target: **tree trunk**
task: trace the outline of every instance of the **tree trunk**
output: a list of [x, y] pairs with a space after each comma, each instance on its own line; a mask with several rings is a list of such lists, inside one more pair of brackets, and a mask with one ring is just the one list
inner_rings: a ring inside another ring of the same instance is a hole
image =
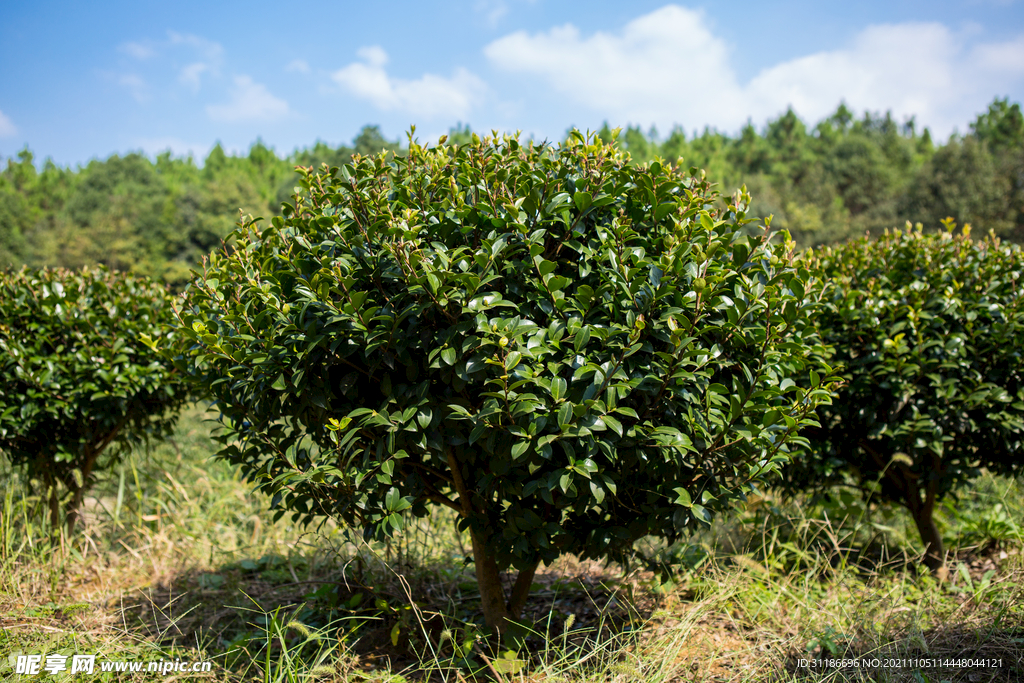
[[88, 482], [99, 456], [117, 435], [127, 422], [131, 411], [127, 410], [125, 414], [106, 436], [87, 450], [85, 461], [80, 470], [82, 479], [80, 487], [75, 481], [76, 488], [67, 513], [68, 534], [71, 534], [80, 515], [80, 510]]
[[944, 581], [949, 574], [945, 564], [945, 552], [942, 539], [934, 520], [932, 506], [926, 505], [920, 505], [911, 510], [916, 525], [925, 548], [924, 563], [939, 579]]
[[[487, 627], [500, 636], [506, 633], [512, 621], [518, 619], [526, 602], [534, 574], [539, 563], [535, 563], [520, 572], [513, 587], [511, 598], [507, 601], [505, 595], [497, 562], [475, 530], [470, 530], [476, 575], [481, 596], [481, 606]], [[451, 505], [460, 510], [460, 515], [468, 520], [474, 512], [470, 501], [471, 497], [453, 452], [448, 450], [447, 457], [458, 499], [459, 505]]]
[[46, 470], [44, 476], [44, 482], [47, 488], [47, 497], [50, 521], [50, 529], [49, 542], [52, 549], [59, 545], [63, 546], [63, 539], [60, 518], [60, 510], [59, 497], [57, 487], [57, 478], [53, 476], [51, 470]]
[[506, 600], [500, 574], [494, 557], [488, 553], [484, 544], [480, 542], [475, 532], [471, 531], [471, 535], [476, 573], [481, 596], [481, 603], [486, 625], [494, 632], [503, 636], [512, 622], [519, 619], [526, 602], [535, 572], [539, 562], [535, 563], [520, 571], [513, 586], [511, 596]]
[[66, 514], [67, 534], [71, 535], [80, 516], [80, 509], [83, 503], [87, 483], [99, 452], [94, 450], [88, 457], [81, 470], [82, 482], [80, 487], [72, 475], [71, 480], [68, 484], [68, 488], [73, 490], [73, 496], [67, 507]]
[[51, 530], [51, 534], [57, 535], [60, 530], [60, 508], [58, 494], [55, 481], [51, 478], [47, 476], [48, 482], [48, 499]]
[[[932, 458], [932, 468], [934, 475], [922, 489], [920, 479], [894, 457], [886, 462], [877, 451], [873, 450], [865, 439], [859, 445], [870, 455], [885, 477], [899, 492], [903, 499], [902, 504], [910, 511], [925, 548], [924, 563], [940, 581], [945, 581], [949, 575], [945, 563], [945, 552], [942, 539], [934, 520], [933, 514], [937, 498], [939, 477], [942, 473], [941, 461], [937, 458]], [[923, 491], [924, 499], [920, 498]]]
[[510, 614], [501, 582], [501, 576], [494, 558], [487, 550], [484, 544], [479, 540], [476, 531], [470, 530], [476, 574], [481, 595], [481, 605], [486, 625], [497, 634], [502, 635], [506, 632], [509, 625]]
[[69, 504], [66, 517], [67, 522], [67, 534], [70, 537], [74, 530], [74, 528], [79, 517], [79, 510], [81, 505], [85, 487], [76, 487], [74, 495]]
[[521, 617], [533, 580], [539, 561], [520, 571], [515, 582], [509, 601], [509, 612], [514, 619], [518, 619]]

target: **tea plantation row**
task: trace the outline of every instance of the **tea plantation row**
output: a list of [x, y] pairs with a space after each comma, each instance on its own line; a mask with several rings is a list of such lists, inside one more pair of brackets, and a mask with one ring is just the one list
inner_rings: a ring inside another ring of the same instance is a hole
[[[132, 444], [164, 434], [182, 404], [212, 398], [224, 424], [220, 456], [238, 465], [281, 511], [307, 521], [329, 515], [378, 538], [400, 533], [408, 515], [424, 515], [432, 504], [452, 508], [471, 539], [485, 621], [499, 633], [520, 615], [536, 566], [564, 554], [629, 561], [641, 537], [674, 540], [765, 485], [783, 484], [790, 492], [845, 484], [908, 508], [922, 536], [927, 567], [942, 573], [945, 553], [932, 517], [937, 502], [981, 471], [1020, 472], [1024, 429], [1022, 251], [991, 236], [977, 241], [948, 222], [937, 234], [911, 228], [798, 255], [790, 239], [748, 219], [749, 194], [720, 198], [702, 172], [663, 163], [633, 164], [613, 146], [575, 133], [557, 147], [521, 143], [509, 136], [427, 148], [411, 143], [405, 157], [359, 156], [343, 167], [300, 170], [301, 190], [269, 226], [247, 218], [176, 302], [154, 283], [102, 269], [17, 271], [0, 277], [0, 449], [47, 493], [55, 530], [63, 507], [69, 528], [91, 479]], [[519, 570], [510, 598], [503, 595], [501, 571]]]

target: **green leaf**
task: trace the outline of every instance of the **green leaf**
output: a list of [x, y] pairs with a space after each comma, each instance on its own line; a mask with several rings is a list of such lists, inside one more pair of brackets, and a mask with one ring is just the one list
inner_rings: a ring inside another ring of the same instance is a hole
[[655, 220], [660, 222], [662, 220], [667, 216], [672, 213], [678, 208], [678, 204], [674, 202], [666, 202], [658, 205], [655, 211]]
[[567, 382], [560, 377], [556, 377], [551, 382], [551, 393], [552, 397], [556, 402], [564, 396], [567, 388]]
[[575, 296], [584, 309], [589, 308], [594, 298], [594, 290], [589, 286], [584, 284], [578, 286], [575, 292]]
[[568, 193], [563, 192], [555, 195], [545, 208], [543, 213], [551, 214], [558, 210], [562, 205], [569, 201], [569, 197]]
[[551, 276], [546, 283], [547, 288], [553, 292], [557, 292], [565, 288], [571, 282], [568, 278], [560, 276]]
[[620, 422], [611, 416], [609, 415], [604, 415], [599, 418], [606, 426], [616, 433], [619, 437], [623, 437], [623, 428]]
[[573, 418], [573, 405], [566, 401], [559, 410], [557, 418], [559, 426], [563, 431], [570, 425]]
[[712, 521], [712, 516], [706, 508], [698, 504], [692, 504], [690, 507], [691, 512], [696, 520], [706, 525], [710, 525]]
[[677, 487], [672, 490], [678, 495], [675, 501], [675, 505], [680, 505], [684, 507], [689, 508], [693, 505], [691, 497], [688, 491], [681, 487]]
[[432, 273], [428, 273], [426, 277], [431, 294], [436, 295], [440, 288], [441, 284], [439, 279], [436, 275]]
[[578, 353], [585, 347], [591, 338], [591, 334], [589, 326], [583, 326], [576, 334], [574, 338], [574, 350]]
[[538, 269], [542, 277], [547, 275], [553, 272], [557, 268], [557, 264], [547, 260], [541, 260], [538, 265]]

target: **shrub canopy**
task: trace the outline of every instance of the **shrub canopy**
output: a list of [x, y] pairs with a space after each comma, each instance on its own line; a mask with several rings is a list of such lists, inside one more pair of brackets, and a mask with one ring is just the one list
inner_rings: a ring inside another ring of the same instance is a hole
[[[342, 168], [300, 169], [302, 191], [267, 228], [250, 219], [240, 226], [231, 252], [215, 254], [187, 292], [180, 319], [189, 343], [180, 365], [213, 394], [227, 428], [221, 455], [239, 464], [280, 507], [306, 519], [330, 514], [381, 538], [403, 530], [403, 513], [425, 515], [431, 503], [450, 507], [471, 532], [486, 617], [500, 629], [506, 606], [514, 617], [536, 565], [565, 553], [625, 561], [641, 536], [675, 537], [775, 472], [817, 404], [828, 397], [819, 341], [805, 321], [804, 273], [793, 267], [784, 247], [767, 242], [765, 230], [744, 231], [747, 196], [739, 194], [726, 206], [696, 168], [688, 173], [667, 164], [633, 165], [614, 148], [575, 133], [564, 146], [522, 145], [513, 136], [428, 149], [411, 142], [408, 157], [358, 157]], [[522, 571], [509, 605], [488, 605], [492, 573], [512, 566]]]
[[175, 378], [171, 362], [154, 353], [147, 343], [155, 344], [166, 332], [162, 329], [173, 320], [169, 296], [162, 285], [102, 267], [79, 270], [47, 269], [0, 273], [0, 427], [0, 449], [49, 491], [51, 521], [56, 529], [59, 524], [59, 498], [66, 496], [71, 527], [84, 492], [95, 472], [112, 463], [123, 450], [150, 437], [168, 433], [188, 395], [187, 387]]
[[925, 234], [918, 228], [888, 232], [876, 240], [863, 239], [814, 252], [805, 262], [829, 287], [818, 320], [823, 338], [835, 347], [835, 362], [842, 365], [845, 384], [832, 404], [819, 407], [820, 428], [809, 430], [810, 450], [786, 471], [786, 485], [796, 489], [827, 487], [852, 482], [885, 499], [906, 506], [914, 516], [928, 552], [927, 563], [937, 569], [942, 565], [942, 544], [931, 515], [938, 500], [978, 475], [982, 467], [994, 473], [1012, 474], [1024, 468], [1024, 260], [1021, 250], [992, 236], [972, 242], [968, 227], [955, 235], [951, 219], [941, 233]]

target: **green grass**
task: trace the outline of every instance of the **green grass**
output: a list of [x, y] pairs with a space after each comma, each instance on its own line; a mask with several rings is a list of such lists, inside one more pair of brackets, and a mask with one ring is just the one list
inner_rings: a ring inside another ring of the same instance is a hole
[[[597, 681], [658, 683], [672, 681], [1012, 681], [1024, 679], [1024, 570], [1022, 530], [1024, 491], [1019, 481], [987, 476], [940, 512], [940, 526], [955, 551], [950, 581], [940, 585], [915, 567], [920, 544], [906, 515], [842, 502], [825, 507], [760, 499], [675, 548], [647, 548], [675, 557], [682, 569], [673, 581], [664, 583], [648, 572], [564, 558], [538, 572], [522, 633], [497, 647], [484, 637], [468, 547], [445, 510], [418, 522], [392, 544], [369, 546], [331, 523], [313, 530], [273, 521], [264, 497], [253, 492], [227, 464], [209, 459], [215, 447], [200, 409], [186, 413], [171, 441], [133, 454], [94, 487], [80, 532], [51, 550], [40, 502], [12, 472], [0, 472], [7, 482], [0, 503], [0, 680], [18, 680], [5, 659], [21, 653], [94, 653], [109, 659], [214, 661], [212, 673], [174, 673], [159, 680], [298, 681]], [[917, 667], [820, 671], [798, 664], [821, 658], [918, 658], [968, 657], [1002, 659], [1002, 668]], [[153, 680], [156, 674], [96, 673], [91, 680]], [[47, 680], [80, 680], [65, 673]]]

